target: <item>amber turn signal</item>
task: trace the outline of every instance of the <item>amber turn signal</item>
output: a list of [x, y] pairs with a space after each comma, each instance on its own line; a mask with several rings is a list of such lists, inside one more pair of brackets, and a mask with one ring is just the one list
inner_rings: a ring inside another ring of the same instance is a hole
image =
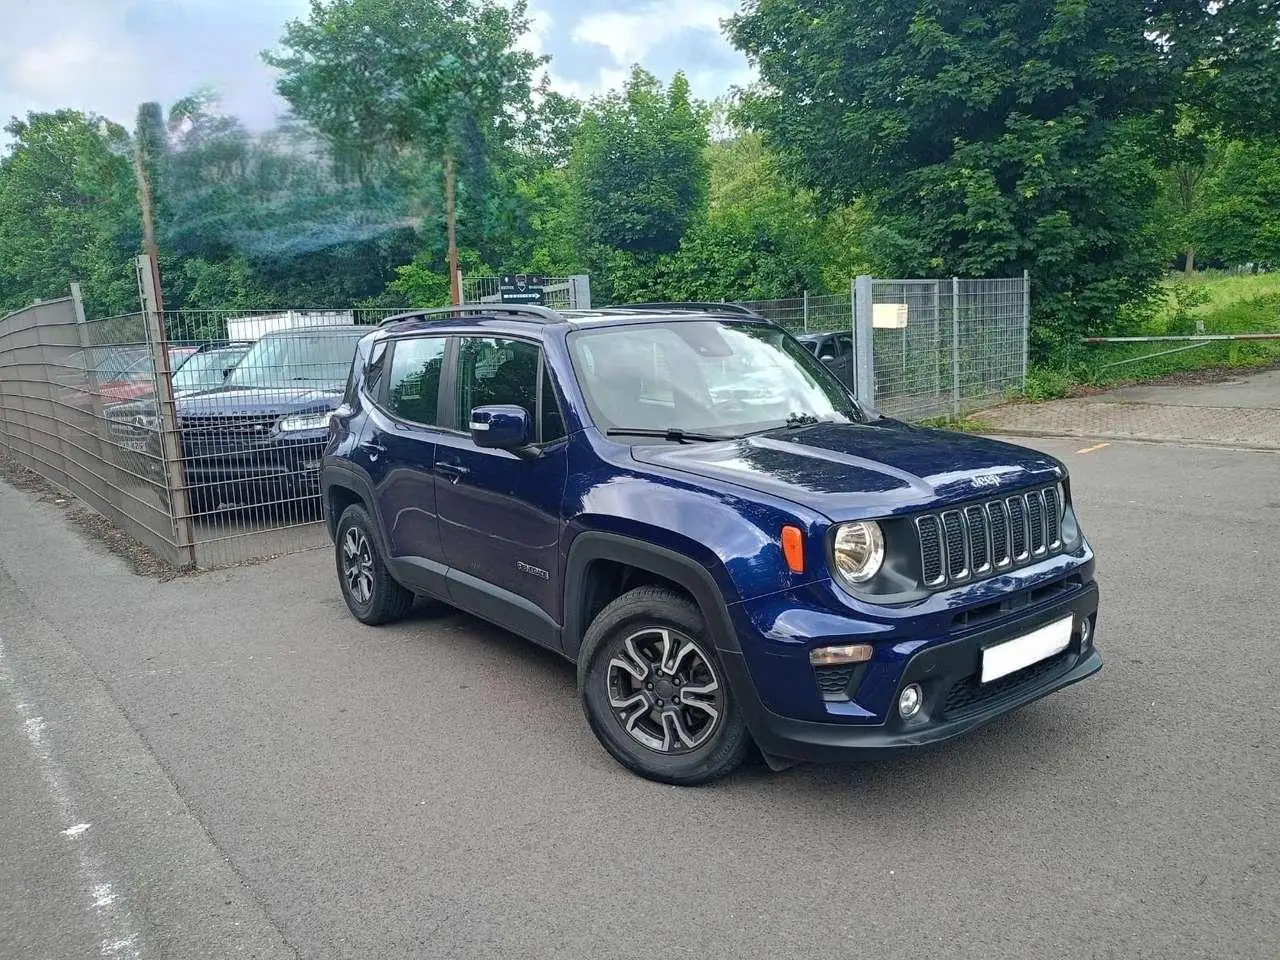
[[804, 542], [802, 529], [788, 525], [783, 527], [781, 539], [784, 557], [789, 570], [793, 573], [803, 573], [805, 568], [804, 561]]

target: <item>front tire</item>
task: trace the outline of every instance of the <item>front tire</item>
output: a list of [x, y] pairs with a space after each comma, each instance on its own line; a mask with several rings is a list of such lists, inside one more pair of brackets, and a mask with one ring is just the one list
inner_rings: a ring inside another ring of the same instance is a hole
[[335, 541], [335, 562], [342, 592], [349, 609], [356, 619], [367, 625], [383, 625], [403, 618], [413, 605], [414, 595], [391, 576], [378, 548], [372, 522], [362, 506], [352, 505], [345, 510], [338, 523]]
[[729, 689], [725, 673], [697, 606], [684, 595], [663, 587], [643, 586], [624, 594], [605, 607], [587, 629], [579, 659], [579, 690], [588, 722], [605, 749], [624, 766], [646, 779], [677, 785], [699, 785], [728, 775], [744, 761], [751, 744], [744, 718]]

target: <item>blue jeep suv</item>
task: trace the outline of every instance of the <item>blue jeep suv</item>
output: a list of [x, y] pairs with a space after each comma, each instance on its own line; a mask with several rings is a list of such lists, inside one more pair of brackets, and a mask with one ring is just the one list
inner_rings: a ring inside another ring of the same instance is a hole
[[655, 306], [561, 314], [538, 307], [489, 305], [422, 312], [389, 320], [359, 343], [342, 405], [332, 416], [320, 480], [341, 588], [352, 615], [370, 625], [403, 617], [417, 594], [446, 601], [574, 660], [584, 712], [594, 733], [615, 759], [642, 776], [678, 785], [708, 782], [736, 768], [754, 743], [775, 770], [799, 760], [864, 758], [950, 739], [1101, 669], [1093, 639], [1098, 602], [1093, 555], [1073, 512], [1067, 470], [1049, 455], [987, 439], [909, 426], [858, 405], [846, 387], [791, 335], [744, 310]]

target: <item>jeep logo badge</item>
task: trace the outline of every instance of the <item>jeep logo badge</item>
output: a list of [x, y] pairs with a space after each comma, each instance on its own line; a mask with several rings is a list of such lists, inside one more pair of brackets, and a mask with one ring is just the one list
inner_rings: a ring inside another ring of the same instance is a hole
[[981, 475], [973, 478], [972, 483], [977, 487], [994, 487], [999, 486], [1000, 481], [998, 476], [994, 475]]

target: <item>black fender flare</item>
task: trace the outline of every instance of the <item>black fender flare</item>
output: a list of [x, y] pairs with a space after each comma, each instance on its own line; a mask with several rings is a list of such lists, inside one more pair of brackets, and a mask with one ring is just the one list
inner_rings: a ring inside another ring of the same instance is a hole
[[655, 574], [680, 585], [689, 591], [698, 605], [717, 649], [726, 654], [740, 657], [741, 649], [720, 589], [711, 572], [695, 560], [673, 551], [639, 540], [617, 534], [598, 531], [585, 531], [574, 538], [570, 546], [565, 572], [563, 647], [564, 654], [572, 660], [577, 661], [585, 631], [590, 624], [582, 622], [583, 596], [586, 570], [590, 563], [599, 560], [613, 561]]
[[331, 540], [336, 538], [336, 527], [339, 517], [332, 516], [330, 510], [330, 490], [335, 487], [347, 490], [359, 497], [373, 520], [374, 535], [383, 558], [392, 558], [370, 479], [361, 471], [344, 463], [329, 462], [323, 466], [321, 481], [322, 506], [326, 524]]

